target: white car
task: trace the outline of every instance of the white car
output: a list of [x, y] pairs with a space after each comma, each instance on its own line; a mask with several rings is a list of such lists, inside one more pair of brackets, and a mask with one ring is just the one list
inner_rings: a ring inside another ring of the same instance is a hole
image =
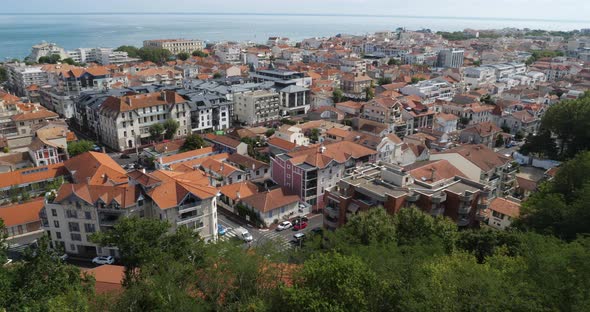
[[114, 258], [111, 256], [97, 256], [99, 257], [95, 257], [92, 261], [92, 263], [97, 264], [103, 265], [106, 264], [113, 264], [114, 262]]
[[291, 222], [287, 221], [283, 221], [278, 225], [276, 229], [278, 231], [282, 231], [291, 228], [293, 226]]
[[252, 242], [253, 240], [253, 236], [248, 232], [244, 232], [243, 234], [242, 232], [242, 237], [245, 242]]

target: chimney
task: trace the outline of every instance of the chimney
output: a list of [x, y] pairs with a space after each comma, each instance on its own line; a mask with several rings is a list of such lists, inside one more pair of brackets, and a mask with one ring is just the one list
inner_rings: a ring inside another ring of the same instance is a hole
[[237, 199], [241, 199], [241, 196], [239, 191], [236, 191], [236, 195]]
[[435, 168], [431, 168], [431, 178], [430, 176], [431, 181], [434, 181], [435, 180], [435, 176], [436, 170]]
[[323, 154], [325, 152], [326, 148], [324, 145], [321, 145], [320, 149], [319, 150], [320, 153]]
[[142, 173], [145, 174], [146, 174], [146, 169], [144, 168], [142, 168]]

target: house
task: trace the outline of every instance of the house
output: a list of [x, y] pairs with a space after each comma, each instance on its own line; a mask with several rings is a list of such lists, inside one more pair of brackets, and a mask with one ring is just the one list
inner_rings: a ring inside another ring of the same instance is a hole
[[514, 201], [504, 198], [496, 198], [492, 200], [491, 199], [488, 210], [488, 225], [498, 229], [503, 230], [510, 226], [512, 222], [515, 218], [519, 217], [520, 213], [520, 208], [521, 206], [519, 202]]
[[275, 132], [274, 137], [296, 144], [298, 146], [305, 146], [309, 145], [309, 138], [306, 137], [302, 129], [296, 125], [291, 125], [285, 124], [277, 129]]
[[[39, 215], [44, 205], [44, 198], [38, 198], [27, 202], [0, 207], [0, 220], [4, 221], [5, 228], [4, 230], [9, 242], [13, 238], [26, 236], [39, 233], [43, 231], [41, 227], [41, 220]], [[31, 242], [35, 238], [30, 238]]]
[[495, 152], [487, 146], [480, 144], [474, 145], [463, 145], [440, 152], [432, 153], [429, 159], [434, 160], [445, 159], [460, 170], [470, 179], [486, 185], [490, 188], [490, 198], [503, 197], [512, 194], [515, 188], [517, 166], [513, 164], [512, 159]]
[[433, 216], [446, 216], [455, 221], [459, 227], [477, 226], [487, 206], [487, 198], [489, 191], [485, 185], [466, 178], [462, 172], [447, 161], [428, 161], [404, 167], [386, 163], [377, 164], [371, 163], [357, 168], [345, 177], [335, 186], [329, 189], [325, 195], [324, 226], [329, 229], [335, 229], [345, 224], [353, 217], [360, 212], [381, 206], [390, 214], [394, 214], [403, 209], [409, 209], [414, 206], [423, 211]]
[[353, 142], [341, 141], [324, 145], [315, 145], [288, 153], [277, 155], [271, 158], [271, 170], [272, 180], [289, 191], [299, 196], [303, 201], [317, 209], [323, 207], [323, 195], [325, 190], [335, 185], [344, 176], [345, 171], [361, 164], [375, 161], [377, 152]]
[[246, 198], [258, 193], [258, 188], [255, 184], [250, 181], [245, 181], [222, 186], [220, 187], [219, 191], [221, 195], [218, 204], [222, 207], [235, 213], [238, 213], [235, 209], [236, 205], [240, 203], [243, 198]]
[[35, 134], [29, 147], [29, 154], [31, 159], [35, 166], [40, 166], [62, 162], [68, 159], [67, 147], [68, 141], [68, 136], [70, 133], [66, 124], [51, 123], [35, 131]]
[[490, 148], [494, 148], [495, 146], [496, 139], [499, 134], [503, 133], [502, 129], [497, 126], [491, 122], [483, 122], [469, 127], [461, 131], [459, 138], [461, 143], [476, 144], [482, 144]]
[[421, 144], [409, 143], [403, 143], [401, 146], [401, 155], [396, 159], [396, 163], [402, 166], [406, 166], [418, 162], [428, 160], [430, 155], [430, 152], [426, 145]]
[[349, 115], [356, 116], [360, 115], [363, 106], [363, 102], [348, 101], [344, 101], [346, 102], [335, 103], [335, 108], [339, 109], [340, 110]]
[[401, 161], [402, 153], [402, 149], [403, 141], [399, 137], [394, 134], [390, 134], [383, 137], [380, 142], [376, 149], [378, 153], [377, 156], [377, 160], [382, 162], [391, 163], [395, 164]]
[[110, 265], [106, 264], [97, 267], [85, 270], [84, 272], [94, 278], [94, 290], [97, 295], [106, 294], [116, 295], [123, 292], [123, 283], [125, 276], [125, 267], [118, 265]]
[[269, 191], [257, 193], [242, 199], [241, 203], [248, 209], [254, 211], [265, 226], [268, 227], [272, 224], [277, 223], [280, 221], [287, 220], [295, 214], [299, 212], [299, 196], [290, 194], [282, 188], [277, 188]]
[[527, 110], [522, 110], [520, 111], [515, 111], [509, 114], [505, 115], [500, 118], [498, 122], [501, 127], [505, 127], [509, 129], [511, 134], [516, 134], [520, 132], [525, 136], [529, 134], [536, 134], [541, 124], [541, 119], [533, 114]]
[[435, 116], [435, 122], [433, 126], [433, 129], [447, 134], [450, 133], [457, 131], [457, 123], [459, 119], [458, 117], [452, 114], [440, 113]]
[[230, 155], [227, 160], [227, 162], [237, 167], [246, 172], [247, 179], [255, 181], [260, 180], [266, 180], [270, 178], [270, 166], [269, 164], [255, 159], [249, 156], [239, 154], [235, 153]]
[[246, 172], [235, 167], [224, 161], [212, 158], [207, 158], [201, 163], [200, 168], [202, 171], [211, 176], [211, 181], [210, 185], [215, 186], [219, 186], [241, 182], [246, 180]]
[[269, 147], [269, 153], [272, 157], [279, 154], [288, 153], [294, 150], [297, 146], [298, 145], [294, 143], [286, 140], [275, 137], [273, 137], [267, 142]]
[[52, 187], [56, 182], [54, 181], [62, 181], [69, 175], [63, 163], [49, 165], [33, 168], [27, 168], [0, 174], [0, 201], [8, 201], [11, 199], [17, 199], [25, 193], [28, 193], [31, 197], [35, 197], [45, 193], [48, 187]]
[[220, 153], [230, 153], [228, 154], [237, 153], [243, 155], [248, 155], [248, 146], [246, 143], [224, 136], [208, 133], [202, 137], [207, 141], [211, 143], [215, 152]]
[[366, 91], [371, 85], [372, 79], [368, 76], [364, 75], [352, 74], [343, 74], [341, 81], [341, 88], [344, 96], [351, 99], [366, 99]]

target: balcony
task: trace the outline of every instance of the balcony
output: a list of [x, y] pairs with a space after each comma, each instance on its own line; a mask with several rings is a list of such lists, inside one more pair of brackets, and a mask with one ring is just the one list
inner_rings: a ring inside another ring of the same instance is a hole
[[433, 217], [435, 217], [443, 215], [445, 211], [445, 207], [436, 207], [438, 208], [433, 208], [430, 213]]
[[513, 166], [511, 165], [507, 167], [502, 170], [505, 174], [509, 174], [516, 173], [517, 169], [517, 166]]
[[447, 196], [445, 192], [438, 192], [440, 193], [433, 194], [431, 198], [432, 203], [437, 204], [439, 204], [447, 200]]
[[178, 214], [181, 214], [189, 212], [200, 209], [201, 208], [201, 204], [191, 203], [189, 204], [181, 205], [177, 207], [177, 210]]
[[325, 209], [326, 213], [327, 216], [331, 218], [338, 219], [340, 213], [338, 209], [334, 207], [327, 206]]
[[415, 202], [419, 200], [420, 196], [420, 194], [416, 192], [411, 192], [413, 193], [408, 194], [406, 198], [406, 201], [411, 202]]
[[460, 214], [467, 214], [471, 211], [472, 207], [469, 205], [463, 205], [459, 207], [458, 212]]
[[473, 200], [474, 194], [469, 192], [465, 192], [465, 194], [461, 196], [461, 201], [464, 202], [471, 202]]
[[325, 223], [323, 224], [329, 228], [334, 229], [338, 228], [338, 222], [336, 220], [332, 220], [329, 218], [324, 218], [323, 222]]
[[196, 215], [192, 215], [184, 218], [178, 217], [177, 220], [177, 225], [184, 225], [195, 221], [199, 221], [203, 222], [199, 219], [204, 215], [202, 214], [198, 214]]

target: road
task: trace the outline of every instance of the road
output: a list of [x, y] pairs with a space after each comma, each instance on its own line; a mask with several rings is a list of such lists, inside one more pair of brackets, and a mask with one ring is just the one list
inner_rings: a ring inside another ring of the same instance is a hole
[[[253, 237], [252, 247], [261, 246], [273, 242], [278, 245], [280, 250], [285, 250], [292, 247], [291, 241], [294, 240], [293, 235], [297, 232], [291, 229], [280, 231], [265, 229], [258, 229], [248, 225], [244, 222], [234, 215], [229, 215], [226, 213], [218, 213], [218, 222], [229, 231], [221, 239], [229, 239], [236, 236], [231, 230], [240, 227], [244, 227], [250, 232]], [[312, 229], [318, 227], [322, 227], [323, 223], [323, 216], [320, 214], [315, 214], [308, 216], [309, 219], [307, 228], [298, 232], [306, 233]]]

